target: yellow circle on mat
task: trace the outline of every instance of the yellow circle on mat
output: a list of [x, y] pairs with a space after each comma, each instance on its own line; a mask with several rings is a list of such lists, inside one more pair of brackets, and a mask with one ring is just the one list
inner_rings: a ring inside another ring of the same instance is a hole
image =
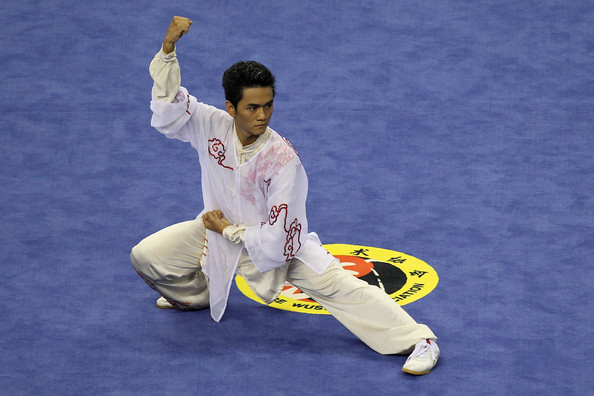
[[[439, 278], [435, 270], [425, 262], [412, 256], [392, 250], [365, 246], [344, 244], [330, 244], [324, 246], [331, 254], [338, 257], [346, 270], [356, 266], [359, 270], [353, 271], [373, 271], [373, 262], [381, 262], [392, 265], [402, 272], [406, 278], [405, 284], [396, 291], [389, 293], [390, 297], [400, 305], [404, 305], [417, 300], [427, 295], [437, 286]], [[297, 312], [316, 314], [330, 314], [322, 306], [294, 286], [286, 282], [282, 293], [269, 306], [273, 308]], [[241, 276], [237, 275], [235, 279], [237, 287], [244, 295], [257, 302], [265, 304], [262, 300], [258, 298]], [[364, 269], [361, 263], [369, 262], [369, 269]]]

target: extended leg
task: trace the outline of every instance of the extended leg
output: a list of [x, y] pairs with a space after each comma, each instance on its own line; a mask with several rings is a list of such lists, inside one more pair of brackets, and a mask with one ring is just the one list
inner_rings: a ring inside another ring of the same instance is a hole
[[331, 314], [371, 348], [382, 354], [399, 354], [411, 352], [419, 341], [427, 339], [437, 339], [432, 331], [425, 325], [419, 324], [383, 291], [377, 287], [368, 284], [364, 281], [357, 278], [342, 268], [340, 264], [336, 261], [320, 276], [300, 261], [296, 260], [290, 265], [287, 280], [294, 285], [299, 288], [327, 309]]

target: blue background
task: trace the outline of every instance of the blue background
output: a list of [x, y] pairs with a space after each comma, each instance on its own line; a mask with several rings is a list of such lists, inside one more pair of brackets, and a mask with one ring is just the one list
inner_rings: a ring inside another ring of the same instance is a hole
[[[588, 394], [594, 387], [592, 295], [594, 153], [594, 8], [591, 1], [287, 1], [38, 1], [24, 0], [0, 5], [0, 126], [0, 255], [2, 274], [0, 288], [0, 394], [73, 394], [154, 395], [185, 394], [344, 395]], [[400, 371], [406, 356], [380, 356], [367, 348], [331, 317], [274, 310], [251, 301], [233, 287], [229, 308], [221, 324], [213, 323], [207, 311], [188, 313], [155, 309], [156, 296], [133, 271], [128, 260], [130, 248], [145, 236], [168, 225], [195, 217], [202, 207], [197, 154], [186, 144], [169, 140], [150, 128], [148, 64], [159, 48], [173, 14], [190, 17], [195, 24], [178, 45], [183, 84], [203, 102], [224, 107], [220, 78], [225, 68], [239, 59], [255, 59], [269, 66], [279, 79], [272, 127], [293, 142], [311, 178], [308, 206], [310, 227], [325, 242], [364, 245], [400, 251], [428, 262], [441, 278], [432, 294], [405, 307], [418, 321], [429, 324], [439, 337], [443, 357], [431, 375], [411, 378]]]

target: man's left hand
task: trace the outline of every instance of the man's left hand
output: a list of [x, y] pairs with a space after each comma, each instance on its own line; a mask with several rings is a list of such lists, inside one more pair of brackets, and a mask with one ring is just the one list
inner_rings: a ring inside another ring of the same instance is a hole
[[229, 221], [223, 217], [223, 213], [219, 210], [210, 211], [205, 213], [202, 217], [204, 224], [207, 229], [221, 234], [226, 227], [230, 225]]

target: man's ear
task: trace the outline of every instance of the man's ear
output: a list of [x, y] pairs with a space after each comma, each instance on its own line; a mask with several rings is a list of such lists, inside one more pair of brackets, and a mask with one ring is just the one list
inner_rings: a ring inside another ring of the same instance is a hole
[[227, 100], [225, 104], [226, 106], [226, 110], [230, 116], [235, 117], [236, 113], [235, 108], [232, 103], [228, 100]]

